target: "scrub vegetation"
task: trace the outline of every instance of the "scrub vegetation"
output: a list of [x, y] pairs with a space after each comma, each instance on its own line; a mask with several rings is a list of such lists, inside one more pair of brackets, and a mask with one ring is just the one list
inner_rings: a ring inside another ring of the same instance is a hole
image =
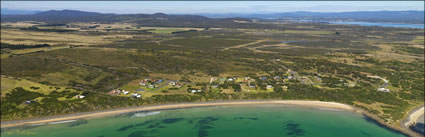
[[[389, 124], [397, 125], [410, 109], [424, 102], [424, 47], [423, 43], [424, 29], [414, 29], [350, 26], [307, 23], [253, 22], [244, 22], [220, 19], [205, 23], [194, 21], [186, 24], [181, 22], [179, 17], [169, 16], [168, 24], [161, 20], [156, 22], [137, 20], [131, 23], [122, 22], [117, 18], [103, 18], [96, 23], [89, 21], [73, 22], [67, 19], [60, 23], [49, 20], [34, 19], [37, 23], [22, 22], [10, 20], [7, 24], [2, 21], [1, 54], [1, 120], [10, 120], [89, 111], [153, 104], [226, 100], [283, 99], [292, 99], [332, 101], [353, 105], [376, 115]], [[129, 91], [128, 95], [120, 91]], [[138, 97], [133, 94], [142, 95]]]

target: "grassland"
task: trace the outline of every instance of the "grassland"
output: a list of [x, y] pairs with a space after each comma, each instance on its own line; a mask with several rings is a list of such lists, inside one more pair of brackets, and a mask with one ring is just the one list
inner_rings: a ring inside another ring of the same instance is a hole
[[231, 39], [226, 39], [208, 38], [189, 38], [185, 39], [176, 39], [162, 42], [164, 43], [162, 44], [174, 45], [186, 48], [195, 49], [218, 49], [235, 46], [249, 43], [254, 41], [249, 40]]

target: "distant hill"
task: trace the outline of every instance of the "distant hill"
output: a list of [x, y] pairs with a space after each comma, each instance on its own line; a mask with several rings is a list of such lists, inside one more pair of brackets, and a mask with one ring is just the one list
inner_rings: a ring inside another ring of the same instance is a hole
[[169, 26], [192, 27], [232, 27], [236, 25], [239, 27], [250, 27], [254, 24], [246, 24], [236, 23], [235, 20], [240, 21], [250, 22], [251, 19], [238, 18], [234, 18], [214, 19], [198, 15], [168, 15], [163, 13], [147, 14], [107, 14], [94, 12], [90, 12], [74, 10], [51, 10], [49, 11], [41, 12], [29, 15], [13, 15], [1, 16], [1, 22], [33, 21], [37, 21], [44, 22], [51, 24], [65, 23], [78, 22], [87, 22], [110, 23], [121, 22], [132, 23], [136, 23], [141, 25], [150, 26]]
[[255, 14], [240, 14], [238, 13], [220, 14], [201, 13], [197, 15], [201, 15], [212, 18], [221, 18], [238, 17], [247, 18], [270, 19], [280, 19], [284, 18], [303, 19], [331, 20], [344, 19], [350, 19], [358, 21], [381, 22], [388, 22], [419, 23], [424, 24], [424, 11], [370, 11], [348, 12], [304, 12], [300, 11], [300, 12], [273, 13]]
[[189, 15], [170, 15], [162, 13], [148, 14], [110, 14], [72, 10], [51, 10], [43, 12], [39, 12], [32, 14], [1, 15], [1, 22], [33, 21], [45, 22], [49, 24], [60, 24], [76, 22], [87, 22], [110, 23], [115, 23], [119, 22], [128, 23], [136, 23], [144, 26], [169, 27], [213, 27], [236, 28], [266, 28], [275, 27], [272, 25], [268, 25], [251, 23], [253, 18], [260, 19], [274, 18], [277, 19], [285, 18], [294, 19], [307, 19], [330, 20], [336, 20], [343, 19], [360, 21], [379, 22], [393, 22], [416, 23], [424, 23], [424, 11], [401, 11], [357, 12], [326, 13], [310, 12], [295, 12], [281, 13], [259, 14], [211, 14]]
[[38, 13], [43, 11], [31, 10], [21, 10], [11, 9], [5, 8], [1, 8], [1, 15], [25, 15]]

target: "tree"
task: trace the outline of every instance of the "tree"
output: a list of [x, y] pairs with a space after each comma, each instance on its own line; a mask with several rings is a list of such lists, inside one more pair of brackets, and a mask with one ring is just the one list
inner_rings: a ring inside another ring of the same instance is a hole
[[274, 92], [278, 93], [282, 93], [283, 92], [283, 88], [280, 86], [276, 86], [273, 88]]
[[241, 91], [241, 87], [240, 84], [233, 84], [232, 87], [233, 88], [235, 92], [240, 92]]

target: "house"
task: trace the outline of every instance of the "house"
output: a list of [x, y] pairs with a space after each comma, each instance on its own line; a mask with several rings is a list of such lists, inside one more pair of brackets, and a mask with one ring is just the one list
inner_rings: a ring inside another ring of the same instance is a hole
[[234, 81], [234, 79], [232, 78], [228, 78], [228, 81]]
[[176, 84], [176, 82], [171, 82], [169, 83], [171, 86], [175, 86]]
[[175, 87], [180, 88], [184, 85], [178, 84], [176, 84]]
[[288, 76], [288, 79], [293, 79], [293, 76]]
[[122, 90], [123, 94], [126, 95], [130, 92], [128, 91]]
[[244, 77], [243, 82], [249, 82], [250, 81], [250, 77]]
[[192, 88], [191, 93], [200, 93], [202, 91], [199, 89], [193, 89]]
[[146, 86], [146, 84], [147, 83], [143, 82], [138, 83], [142, 86]]
[[165, 80], [159, 79], [161, 80], [157, 80], [155, 83], [155, 84], [159, 84], [163, 82]]
[[140, 98], [142, 96], [139, 94], [135, 93], [130, 96], [133, 97]]
[[248, 84], [250, 88], [256, 88], [256, 85], [254, 84], [248, 83], [250, 84]]
[[155, 85], [150, 85], [147, 87], [151, 88], [155, 88]]
[[381, 88], [383, 87], [379, 88], [378, 87], [377, 91], [386, 92], [390, 92], [390, 90], [386, 88]]
[[33, 101], [30, 100], [28, 100], [24, 102], [26, 103], [24, 104], [29, 104]]
[[121, 92], [121, 90], [117, 89], [115, 90], [113, 90], [109, 92], [109, 94], [116, 95], [116, 94], [120, 94]]
[[78, 99], [82, 99], [86, 96], [82, 95], [76, 95], [75, 97]]
[[259, 78], [264, 81], [268, 79], [267, 78], [266, 76], [263, 76]]
[[278, 80], [282, 78], [279, 76], [274, 76], [273, 78], [274, 80]]
[[269, 89], [273, 88], [273, 86], [271, 85], [267, 85], [266, 88]]

